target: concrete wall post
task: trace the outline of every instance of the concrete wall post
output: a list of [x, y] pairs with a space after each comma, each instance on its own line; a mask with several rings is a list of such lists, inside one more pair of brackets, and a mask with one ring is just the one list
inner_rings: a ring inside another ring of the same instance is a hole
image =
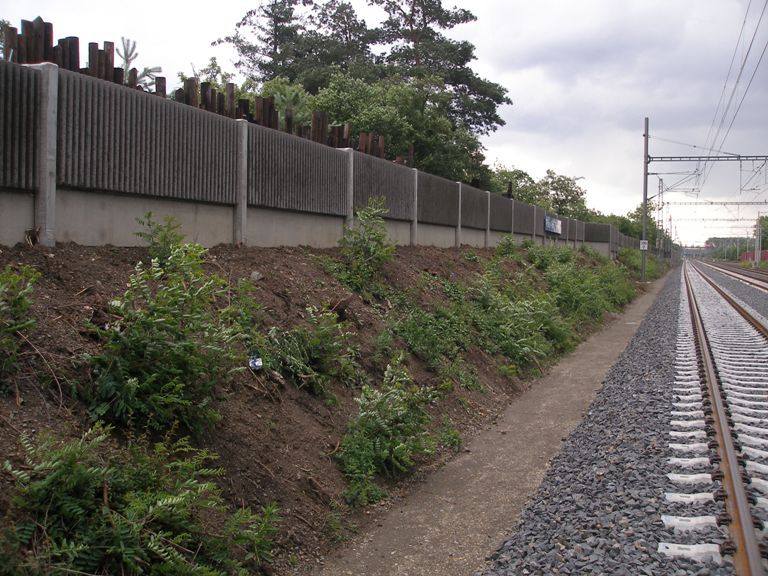
[[243, 119], [236, 120], [237, 132], [237, 145], [236, 152], [237, 156], [236, 195], [236, 203], [234, 213], [233, 238], [233, 244], [247, 245], [247, 224], [248, 202], [248, 121]]
[[462, 214], [462, 184], [459, 182], [457, 182], [458, 186], [458, 214], [456, 230], [455, 235], [455, 247], [460, 249], [461, 243]]
[[351, 148], [344, 149], [347, 155], [347, 163], [348, 161], [347, 172], [348, 180], [346, 194], [346, 205], [345, 228], [352, 228], [354, 224], [354, 150]]
[[487, 210], [486, 227], [485, 232], [484, 243], [484, 247], [487, 248], [490, 246], [490, 222], [491, 200], [491, 193], [486, 190]]
[[38, 150], [38, 188], [35, 197], [34, 227], [39, 230], [38, 241], [45, 246], [54, 246], [56, 241], [56, 225], [57, 141], [58, 94], [58, 66], [50, 62], [30, 66], [40, 71], [41, 77], [41, 85], [40, 102], [41, 110], [39, 127]]
[[410, 245], [414, 246], [418, 245], [418, 178], [419, 170], [413, 167], [413, 215], [410, 230]]

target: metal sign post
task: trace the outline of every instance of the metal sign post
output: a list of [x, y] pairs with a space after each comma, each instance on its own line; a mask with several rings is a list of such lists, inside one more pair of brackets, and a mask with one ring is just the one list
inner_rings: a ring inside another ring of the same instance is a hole
[[644, 172], [643, 189], [642, 224], [642, 230], [641, 245], [644, 244], [646, 249], [641, 252], [642, 261], [641, 268], [641, 281], [646, 282], [646, 268], [647, 246], [648, 242], [647, 237], [647, 213], [648, 191], [648, 178], [649, 156], [648, 152], [649, 126], [649, 118], [645, 116], [644, 127], [644, 149], [643, 168]]

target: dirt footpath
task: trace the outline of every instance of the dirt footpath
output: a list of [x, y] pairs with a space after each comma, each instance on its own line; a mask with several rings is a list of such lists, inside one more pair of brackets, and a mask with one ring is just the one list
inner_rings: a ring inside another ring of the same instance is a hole
[[471, 439], [463, 452], [417, 487], [404, 501], [395, 505], [379, 519], [374, 528], [340, 547], [336, 553], [326, 558], [325, 566], [317, 571], [320, 576], [354, 575], [362, 576], [468, 576], [483, 568], [487, 559], [514, 526], [527, 500], [542, 480], [550, 459], [557, 453], [562, 442], [577, 425], [595, 396], [608, 370], [629, 342], [666, 279], [656, 282], [622, 314], [582, 344], [511, 404], [494, 425]]

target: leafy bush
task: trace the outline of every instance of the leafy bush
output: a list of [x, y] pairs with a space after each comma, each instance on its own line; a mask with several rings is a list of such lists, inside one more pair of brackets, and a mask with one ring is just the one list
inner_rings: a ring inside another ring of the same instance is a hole
[[32, 302], [31, 298], [34, 284], [40, 275], [35, 269], [29, 266], [22, 265], [17, 273], [8, 265], [0, 274], [0, 393], [9, 389], [11, 380], [18, 370], [18, 353], [21, 347], [21, 340], [16, 333], [34, 328], [35, 320], [31, 318], [27, 314]]
[[600, 288], [608, 301], [612, 304], [615, 309], [621, 308], [630, 302], [636, 295], [636, 290], [634, 285], [629, 277], [629, 273], [623, 268], [609, 263], [600, 267], [597, 271], [597, 281]]
[[571, 348], [576, 337], [572, 328], [564, 322], [551, 296], [533, 289], [524, 279], [508, 283], [506, 276], [498, 275], [496, 269], [492, 268], [473, 283], [469, 291], [471, 308], [468, 312], [477, 331], [477, 345], [490, 353], [501, 353], [517, 367], [524, 367], [549, 355], [554, 351], [563, 351]]
[[566, 263], [571, 261], [573, 257], [573, 250], [561, 247], [536, 245], [532, 245], [528, 249], [527, 255], [529, 262], [541, 271], [545, 271], [554, 263]]
[[[270, 504], [258, 515], [245, 508], [233, 512], [223, 504], [220, 490], [211, 479], [223, 472], [206, 466], [215, 457], [210, 452], [193, 448], [185, 439], [168, 446], [157, 444], [151, 448], [144, 442], [137, 442], [128, 449], [107, 449], [110, 430], [97, 425], [79, 439], [67, 442], [55, 441], [49, 437], [36, 446], [26, 436], [21, 439], [27, 455], [25, 467], [14, 468], [6, 461], [4, 469], [15, 477], [18, 492], [14, 499], [14, 527], [4, 534], [1, 547], [5, 571], [20, 575], [72, 573], [81, 574], [202, 574], [211, 575], [248, 574], [271, 558], [272, 541], [277, 529], [277, 508]], [[204, 526], [201, 520], [202, 513], [215, 527]]]
[[208, 276], [201, 270], [205, 249], [198, 245], [190, 244], [173, 248], [164, 268], [155, 259], [148, 268], [139, 262], [123, 297], [110, 303], [116, 320], [97, 332], [104, 341], [103, 353], [86, 357], [95, 377], [93, 391], [89, 394], [92, 414], [98, 419], [103, 418], [121, 426], [163, 430], [177, 421], [192, 431], [215, 422], [219, 416], [211, 405], [215, 383], [226, 380], [238, 356], [235, 344], [240, 337], [237, 327], [226, 323], [226, 315], [218, 315], [214, 303], [225, 296], [225, 281], [217, 276]]
[[604, 312], [611, 308], [598, 281], [598, 277], [594, 270], [571, 263], [562, 264], [558, 263], [550, 266], [545, 273], [545, 277], [551, 289], [558, 307], [564, 316], [579, 323], [592, 323], [600, 321]]
[[387, 367], [381, 390], [365, 385], [358, 400], [360, 412], [350, 423], [349, 427], [341, 442], [338, 459], [349, 483], [345, 496], [350, 504], [360, 506], [380, 500], [384, 493], [373, 481], [376, 474], [394, 476], [408, 471], [414, 464], [414, 458], [421, 454], [431, 454], [434, 449], [434, 440], [426, 430], [431, 418], [424, 408], [431, 399], [430, 392], [414, 385], [407, 370], [402, 364], [402, 355]]
[[381, 273], [384, 264], [392, 260], [394, 256], [395, 246], [389, 240], [383, 216], [388, 213], [384, 197], [374, 197], [369, 200], [367, 207], [357, 211], [355, 225], [351, 228], [346, 228], [340, 243], [342, 257], [346, 266], [340, 273], [340, 279], [354, 290], [359, 292], [370, 291]]
[[162, 223], [158, 223], [152, 219], [152, 211], [145, 212], [144, 218], [136, 218], [136, 222], [145, 228], [145, 230], [134, 234], [147, 243], [149, 254], [151, 259], [157, 259], [162, 267], [164, 266], [170, 257], [172, 252], [175, 248], [183, 243], [184, 235], [181, 231], [181, 227], [172, 216], [165, 216]]
[[515, 244], [514, 238], [512, 234], [507, 234], [502, 237], [498, 243], [495, 249], [495, 253], [497, 257], [510, 258], [515, 255], [517, 250]]
[[359, 350], [351, 343], [355, 334], [347, 330], [345, 323], [339, 323], [336, 314], [331, 311], [308, 307], [309, 326], [285, 330], [274, 327], [268, 332], [267, 361], [270, 366], [288, 377], [300, 388], [306, 387], [314, 394], [323, 396], [327, 393], [330, 380], [334, 377], [347, 386], [356, 386], [365, 382], [365, 375], [358, 362]]
[[441, 384], [445, 387], [451, 389], [450, 382], [458, 383], [463, 388], [470, 391], [481, 391], [484, 389], [476, 370], [472, 366], [468, 366], [461, 357], [451, 359], [443, 359], [438, 369], [438, 377], [442, 380]]
[[[633, 278], [640, 280], [642, 271], [642, 251], [631, 248], [623, 248], [619, 250], [618, 257], [619, 262], [628, 269]], [[646, 258], [646, 280], [654, 280], [660, 277], [664, 272], [665, 268], [659, 262], [655, 255], [647, 253]]]

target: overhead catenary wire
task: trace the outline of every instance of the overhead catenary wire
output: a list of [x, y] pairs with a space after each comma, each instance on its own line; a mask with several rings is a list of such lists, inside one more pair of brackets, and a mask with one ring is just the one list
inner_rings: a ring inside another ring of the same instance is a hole
[[[739, 85], [754, 44], [755, 39], [759, 30], [768, 5], [768, 0], [766, 0], [762, 9], [745, 54], [742, 59], [738, 74], [735, 80], [726, 105], [722, 112], [719, 124], [711, 143], [707, 140], [707, 145], [721, 151], [730, 132], [730, 129], [735, 121], [749, 87], [745, 90], [738, 108], [732, 117], [728, 129], [721, 140], [720, 135], [728, 117], [732, 105]], [[704, 186], [714, 165], [706, 161], [701, 171], [702, 173], [702, 180], [699, 186]], [[734, 53], [735, 55], [741, 40], [751, 4], [751, 0], [746, 11], [744, 20]], [[757, 66], [756, 66], [752, 76], [753, 79], [759, 65], [759, 61]], [[730, 68], [729, 73], [726, 79], [726, 86], [730, 75]], [[761, 61], [765, 51], [765, 47], [760, 58]], [[717, 118], [717, 110], [715, 116]]]

